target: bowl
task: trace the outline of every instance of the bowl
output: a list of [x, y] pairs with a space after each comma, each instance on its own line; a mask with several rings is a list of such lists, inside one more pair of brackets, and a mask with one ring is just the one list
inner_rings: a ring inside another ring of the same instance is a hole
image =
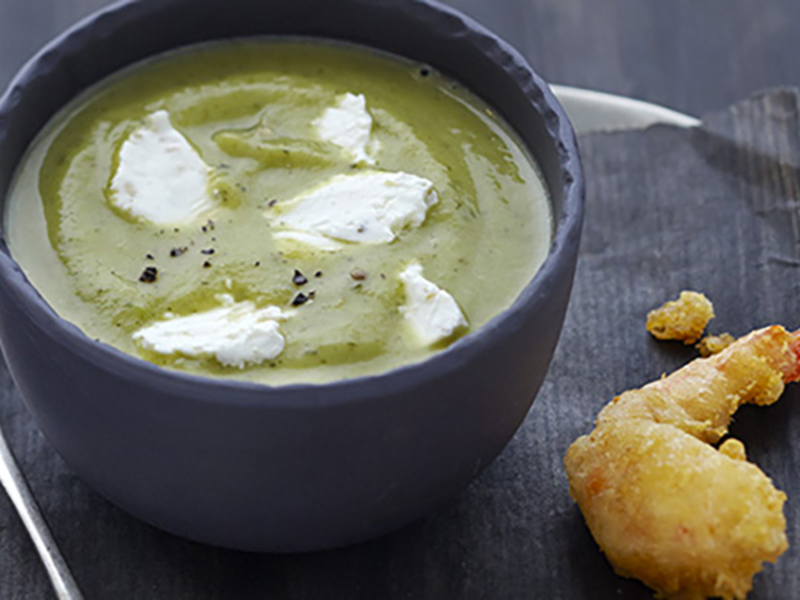
[[427, 63], [460, 82], [487, 101], [514, 128], [536, 158], [552, 197], [555, 227], [553, 245], [541, 269], [507, 311], [428, 360], [378, 375], [323, 384], [277, 387], [199, 377], [164, 370], [91, 339], [57, 315], [33, 287], [11, 255], [0, 231], [0, 341], [10, 372], [36, 422], [47, 439], [84, 481], [117, 506], [154, 526], [196, 541], [250, 551], [297, 552], [344, 546], [382, 535], [420, 518], [447, 501], [478, 475], [503, 449], [524, 419], [547, 371], [563, 323], [576, 264], [583, 210], [583, 176], [572, 127], [547, 86], [510, 46], [472, 20], [443, 5], [424, 0], [227, 0], [223, 9], [218, 0], [143, 0], [122, 2], [94, 14], [53, 41], [24, 66], [0, 101], [0, 198], [4, 200], [14, 172], [31, 141], [57, 111], [85, 89], [118, 70], [140, 60], [185, 45], [219, 39], [269, 35], [311, 36], [351, 41]]

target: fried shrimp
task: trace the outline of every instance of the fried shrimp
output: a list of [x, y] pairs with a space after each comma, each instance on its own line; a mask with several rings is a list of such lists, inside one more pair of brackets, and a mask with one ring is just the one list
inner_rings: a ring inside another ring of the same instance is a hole
[[683, 291], [677, 300], [670, 301], [648, 313], [646, 328], [656, 338], [662, 340], [679, 340], [688, 345], [697, 342], [700, 338], [708, 323], [715, 316], [712, 303], [701, 293], [690, 291]]
[[783, 507], [786, 497], [757, 466], [746, 461], [743, 443], [729, 438], [716, 450], [712, 445], [725, 435], [733, 413], [743, 404], [770, 405], [780, 397], [785, 383], [800, 380], [800, 331], [793, 334], [777, 325], [750, 333], [711, 358], [695, 360], [669, 376], [618, 396], [599, 413], [594, 431], [576, 440], [566, 453], [565, 464], [572, 496], [577, 502], [596, 541], [620, 575], [640, 579], [664, 598], [687, 600], [721, 597], [727, 600], [744, 598], [752, 586], [752, 579], [766, 561], [774, 562], [787, 548]]

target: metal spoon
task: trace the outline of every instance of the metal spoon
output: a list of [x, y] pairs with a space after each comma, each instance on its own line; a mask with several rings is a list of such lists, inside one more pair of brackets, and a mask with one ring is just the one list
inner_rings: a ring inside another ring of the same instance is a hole
[[0, 482], [17, 510], [39, 554], [59, 600], [82, 600], [83, 597], [64, 560], [57, 547], [25, 480], [18, 467], [0, 428]]

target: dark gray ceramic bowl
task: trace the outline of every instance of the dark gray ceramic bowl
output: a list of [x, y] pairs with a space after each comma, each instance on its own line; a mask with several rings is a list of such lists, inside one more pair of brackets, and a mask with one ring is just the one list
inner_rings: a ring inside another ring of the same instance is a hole
[[74, 96], [115, 71], [151, 55], [189, 44], [223, 38], [270, 34], [306, 35], [349, 40], [428, 63], [465, 84], [496, 108], [527, 143], [543, 171], [553, 199], [556, 227], [554, 243], [544, 266], [508, 311], [430, 360], [380, 375], [322, 385], [297, 385], [278, 388], [200, 378], [166, 371], [92, 340], [56, 315], [29, 283], [0, 238], [0, 342], [13, 377], [45, 437], [87, 483], [118, 506], [157, 527], [202, 542], [247, 550], [289, 552], [336, 547], [379, 536], [421, 517], [459, 491], [497, 456], [521, 424], [545, 375], [561, 329], [574, 274], [583, 210], [582, 174], [572, 128], [549, 89], [513, 49], [474, 22], [440, 4], [419, 0], [151, 0], [121, 3], [92, 16], [50, 44], [24, 67], [0, 102], [0, 198], [4, 197], [15, 169], [30, 142], [51, 117]]

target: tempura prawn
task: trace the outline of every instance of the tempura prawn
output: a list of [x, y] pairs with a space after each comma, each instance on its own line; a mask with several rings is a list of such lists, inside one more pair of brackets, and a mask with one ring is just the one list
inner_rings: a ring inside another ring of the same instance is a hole
[[744, 599], [764, 561], [773, 562], [787, 549], [786, 524], [782, 509], [786, 497], [758, 467], [746, 461], [743, 443], [729, 438], [717, 449], [710, 445], [724, 437], [733, 414], [741, 404], [769, 405], [778, 399], [786, 383], [800, 379], [800, 332], [790, 333], [778, 325], [753, 332], [710, 358], [698, 359], [669, 376], [617, 397], [599, 413], [594, 432], [575, 441], [566, 454], [565, 463], [571, 494], [577, 502], [596, 541], [619, 574], [639, 579], [666, 598], [692, 600], [713, 597]]

